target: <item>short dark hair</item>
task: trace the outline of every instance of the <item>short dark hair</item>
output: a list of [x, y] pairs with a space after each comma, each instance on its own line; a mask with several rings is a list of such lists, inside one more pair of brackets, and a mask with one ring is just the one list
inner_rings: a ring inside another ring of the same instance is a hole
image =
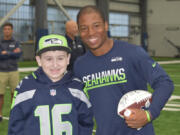
[[9, 22], [5, 22], [7, 23], [4, 23], [2, 27], [4, 28], [6, 26], [10, 26], [13, 30], [13, 24]]
[[80, 9], [80, 10], [77, 16], [77, 24], [79, 24], [79, 19], [82, 14], [87, 13], [95, 12], [99, 14], [103, 21], [104, 23], [106, 21], [104, 13], [96, 6], [92, 5], [88, 5], [84, 7]]

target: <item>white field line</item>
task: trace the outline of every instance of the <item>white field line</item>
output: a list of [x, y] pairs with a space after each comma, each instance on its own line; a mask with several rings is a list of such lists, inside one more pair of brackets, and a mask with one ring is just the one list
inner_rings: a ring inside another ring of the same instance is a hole
[[[176, 102], [178, 103], [167, 103], [163, 109], [163, 110], [170, 111], [180, 111], [180, 102]], [[180, 96], [178, 96], [172, 95], [169, 100], [170, 101], [177, 99], [179, 100], [180, 98]], [[175, 109], [175, 107], [176, 107], [176, 108]]]
[[9, 117], [3, 117], [3, 120], [9, 120]]
[[163, 61], [157, 62], [160, 64], [173, 64], [180, 63], [180, 60], [173, 60], [171, 61]]
[[39, 67], [30, 67], [26, 68], [18, 68], [18, 71], [21, 72], [23, 72], [34, 71]]
[[170, 108], [164, 107], [163, 110], [168, 111], [180, 111], [180, 109], [174, 108]]
[[172, 77], [176, 78], [180, 77], [180, 75], [170, 75], [170, 77]]
[[174, 84], [174, 86], [179, 87], [180, 87], [180, 84]]
[[180, 107], [180, 104], [174, 104], [170, 103], [172, 104], [168, 103], [167, 102], [166, 107]]
[[[38, 67], [29, 67], [27, 68], [19, 68], [18, 71], [23, 72], [31, 71], [35, 71]], [[163, 61], [157, 62], [160, 64], [171, 64], [180, 63], [180, 60], [173, 60], [171, 61]]]
[[172, 95], [169, 100], [170, 101], [176, 99], [180, 99], [180, 96]]

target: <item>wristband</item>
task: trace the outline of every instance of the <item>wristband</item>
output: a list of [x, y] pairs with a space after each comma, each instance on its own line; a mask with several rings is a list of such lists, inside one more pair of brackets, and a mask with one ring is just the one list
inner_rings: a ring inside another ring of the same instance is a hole
[[148, 122], [152, 121], [151, 120], [151, 119], [150, 115], [148, 111], [145, 111], [147, 118]]

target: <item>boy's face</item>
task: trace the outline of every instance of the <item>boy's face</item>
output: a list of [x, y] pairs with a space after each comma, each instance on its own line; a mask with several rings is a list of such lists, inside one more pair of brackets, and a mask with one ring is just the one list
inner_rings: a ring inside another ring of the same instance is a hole
[[58, 50], [56, 51], [48, 51], [41, 54], [41, 56], [36, 56], [36, 60], [39, 66], [41, 66], [43, 70], [50, 79], [54, 82], [58, 81], [59, 80], [63, 77], [69, 63], [70, 58], [70, 54], [66, 53], [68, 52]]

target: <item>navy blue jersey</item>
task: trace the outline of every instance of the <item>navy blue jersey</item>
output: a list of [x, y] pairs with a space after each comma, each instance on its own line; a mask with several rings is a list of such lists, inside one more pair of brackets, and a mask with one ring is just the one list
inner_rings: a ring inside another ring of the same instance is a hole
[[126, 93], [130, 91], [139, 89], [143, 90], [147, 90], [147, 83], [149, 83], [154, 90], [152, 99], [152, 103], [148, 109], [151, 113], [154, 120], [159, 115], [161, 110], [170, 96], [173, 90], [173, 83], [163, 69], [156, 62], [152, 60], [144, 50], [140, 47], [135, 45], [131, 45], [125, 42], [115, 40], [113, 47], [109, 52], [104, 55], [100, 56], [95, 56], [89, 51], [83, 56], [78, 59], [75, 64], [74, 69], [75, 76], [79, 77], [85, 84], [84, 92], [89, 96], [90, 101], [92, 104], [95, 117], [97, 124], [97, 131], [96, 135], [135, 135], [139, 134], [144, 135], [154, 135], [152, 123], [149, 123], [140, 130], [133, 129], [128, 127], [123, 119], [117, 115], [117, 109], [118, 103], [121, 97]]
[[71, 73], [66, 73], [64, 77], [59, 81], [54, 83], [47, 77], [40, 67], [36, 72], [29, 76], [24, 78], [20, 83], [16, 90], [15, 95], [15, 100], [13, 102], [11, 111], [8, 131], [8, 135], [92, 135], [93, 122], [92, 118], [93, 116], [92, 112], [91, 105], [85, 94], [84, 94], [82, 90], [83, 86], [82, 82], [76, 78], [72, 77]]

